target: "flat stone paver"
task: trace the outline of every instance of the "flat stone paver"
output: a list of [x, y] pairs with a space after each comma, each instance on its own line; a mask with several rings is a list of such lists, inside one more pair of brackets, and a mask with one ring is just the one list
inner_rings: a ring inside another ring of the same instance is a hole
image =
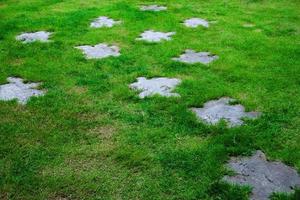
[[174, 96], [180, 96], [179, 94], [171, 92], [175, 89], [175, 87], [181, 83], [181, 79], [171, 78], [162, 78], [164, 77], [158, 78], [153, 78], [148, 80], [144, 77], [139, 77], [138, 79], [137, 77], [137, 82], [131, 84], [129, 88], [140, 91], [139, 97], [143, 99], [144, 98], [148, 96], [152, 96], [156, 94], [167, 97]]
[[230, 183], [245, 186], [251, 186], [252, 188], [251, 200], [265, 200], [269, 199], [272, 193], [291, 193], [295, 187], [300, 187], [300, 177], [296, 170], [280, 162], [271, 162], [267, 160], [265, 154], [261, 151], [256, 151], [256, 153], [250, 157], [244, 157], [232, 158], [227, 165], [228, 168], [234, 171], [237, 174], [233, 176], [224, 176], [223, 180]]
[[43, 91], [36, 89], [40, 84], [41, 83], [23, 83], [23, 79], [20, 78], [10, 77], [6, 79], [9, 83], [2, 85], [0, 85], [0, 100], [7, 101], [17, 99], [18, 103], [22, 104], [26, 104], [30, 97], [35, 96], [40, 96], [44, 95], [44, 91]]
[[152, 11], [157, 12], [167, 10], [167, 7], [163, 6], [153, 5], [143, 5], [145, 6], [140, 6], [140, 10], [143, 11]]
[[95, 28], [109, 27], [109, 28], [114, 26], [115, 24], [119, 24], [122, 22], [120, 21], [116, 21], [105, 16], [100, 16], [91, 23], [90, 27]]
[[22, 41], [24, 43], [30, 43], [38, 41], [43, 42], [48, 42], [49, 40], [49, 38], [52, 33], [43, 31], [38, 31], [40, 32], [28, 33], [23, 33], [17, 36], [16, 39], [17, 40]]
[[193, 50], [187, 49], [184, 54], [180, 55], [180, 57], [178, 58], [172, 58], [172, 60], [181, 62], [189, 64], [193, 64], [197, 63], [208, 64], [215, 60], [217, 60], [219, 57], [216, 55], [214, 55], [209, 52], [197, 52]]
[[87, 45], [75, 47], [76, 48], [82, 50], [82, 51], [85, 55], [87, 59], [101, 59], [112, 56], [115, 57], [117, 57], [121, 55], [119, 51], [120, 51], [119, 47], [115, 46], [110, 46], [106, 44], [102, 43], [94, 46], [91, 46]]
[[254, 119], [260, 116], [260, 112], [245, 112], [245, 108], [241, 105], [240, 104], [234, 105], [230, 105], [231, 102], [235, 102], [233, 101], [235, 100], [227, 97], [223, 97], [218, 100], [213, 100], [206, 103], [205, 103], [203, 108], [192, 108], [192, 110], [197, 116], [200, 119], [207, 123], [214, 125], [218, 123], [223, 119], [224, 120], [228, 123], [229, 127], [233, 127], [242, 125], [243, 123], [243, 118], [247, 118]]
[[193, 28], [197, 28], [198, 26], [202, 26], [208, 28], [209, 26], [209, 22], [207, 20], [199, 18], [190, 18], [192, 19], [188, 19], [184, 21], [184, 25], [187, 27]]
[[166, 32], [168, 33], [160, 32], [156, 32], [152, 30], [147, 30], [149, 31], [146, 31], [140, 35], [140, 38], [135, 39], [137, 40], [141, 40], [149, 42], [160, 42], [164, 40], [168, 41], [171, 40], [171, 36], [177, 34], [174, 32]]

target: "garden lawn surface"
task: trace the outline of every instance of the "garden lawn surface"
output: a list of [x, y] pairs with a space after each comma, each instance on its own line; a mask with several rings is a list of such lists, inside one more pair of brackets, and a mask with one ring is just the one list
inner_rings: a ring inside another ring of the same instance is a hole
[[[6, 77], [20, 77], [30, 81], [42, 83], [41, 88], [47, 92], [45, 96], [32, 98], [25, 106], [13, 101], [0, 101], [0, 199], [76, 199], [222, 199], [235, 200], [248, 199], [251, 190], [247, 187], [232, 186], [220, 181], [229, 171], [224, 166], [232, 156], [248, 156], [256, 150], [262, 150], [269, 159], [282, 161], [300, 171], [300, 46], [300, 2], [293, 0], [278, 1], [274, 0], [230, 0], [168, 0], [152, 1], [130, 0], [0, 0], [0, 84], [6, 84]], [[249, 111], [258, 111], [264, 113], [258, 120], [247, 120], [245, 125], [228, 129], [223, 122], [213, 127], [203, 123], [190, 111], [190, 107], [202, 107], [205, 102], [227, 96], [236, 99]], [[181, 97], [164, 97], [158, 96], [142, 99], [137, 98], [139, 93], [128, 88], [138, 77], [165, 77], [182, 79], [182, 83], [175, 90]], [[120, 47], [121, 56], [102, 59], [87, 60], [79, 49], [73, 48], [82, 45], [94, 45], [104, 43]], [[220, 58], [208, 65], [199, 64], [189, 65], [171, 60], [181, 54], [187, 49], [212, 52]], [[146, 30], [165, 32], [176, 32], [172, 40], [154, 44], [135, 40]], [[39, 42], [24, 44], [15, 39], [21, 32], [52, 31], [48, 44]], [[106, 16], [123, 22], [111, 28], [90, 29], [90, 23], [100, 16]], [[182, 24], [185, 20], [195, 16], [212, 22], [209, 27], [187, 28]], [[138, 7], [145, 4], [155, 4], [167, 6], [168, 10], [159, 12], [141, 12]], [[283, 194], [274, 195], [272, 199], [297, 199], [297, 195], [288, 196]]]

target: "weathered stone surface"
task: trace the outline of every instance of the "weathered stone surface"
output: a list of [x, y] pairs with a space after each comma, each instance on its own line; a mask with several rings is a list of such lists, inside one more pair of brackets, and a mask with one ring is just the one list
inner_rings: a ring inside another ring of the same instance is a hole
[[230, 162], [226, 166], [232, 170], [237, 174], [233, 176], [225, 176], [223, 180], [230, 183], [244, 186], [247, 185], [252, 187], [251, 200], [266, 200], [270, 197], [272, 193], [291, 193], [295, 187], [300, 187], [300, 177], [296, 170], [280, 162], [273, 162], [267, 161], [264, 153], [260, 151], [256, 151], [254, 155], [250, 157], [235, 158], [231, 158]]
[[227, 97], [223, 97], [218, 100], [213, 100], [206, 103], [205, 103], [203, 108], [192, 108], [192, 110], [197, 116], [199, 118], [205, 122], [208, 123], [215, 125], [216, 124], [222, 119], [226, 121], [230, 127], [238, 126], [243, 124], [243, 118], [247, 118], [254, 119], [260, 116], [260, 113], [256, 112], [245, 112], [245, 108], [241, 105], [240, 104], [236, 105], [230, 105], [231, 102], [235, 102], [233, 101], [235, 100]]
[[142, 6], [141, 5], [140, 10], [145, 11], [155, 11], [155, 12], [167, 10], [167, 7], [163, 6], [153, 5], [148, 5], [146, 6]]
[[90, 26], [93, 28], [111, 27], [112, 27], [116, 24], [120, 24], [122, 22], [120, 21], [116, 21], [105, 16], [101, 16], [99, 17], [92, 22]]
[[87, 59], [100, 59], [112, 56], [115, 57], [120, 56], [119, 49], [117, 46], [108, 46], [107, 44], [101, 43], [103, 44], [98, 44], [94, 46], [87, 46], [89, 45], [74, 47], [81, 50], [82, 50], [85, 55]]
[[46, 42], [50, 41], [48, 40], [50, 36], [53, 33], [42, 31], [38, 31], [40, 32], [28, 33], [23, 33], [17, 36], [16, 39], [23, 42], [24, 43], [30, 43], [38, 41], [42, 42]]
[[148, 96], [152, 96], [156, 94], [160, 94], [159, 95], [168, 97], [173, 96], [178, 96], [180, 95], [176, 93], [172, 93], [172, 92], [175, 88], [175, 87], [181, 83], [181, 80], [174, 78], [153, 78], [148, 80], [144, 77], [139, 77], [136, 82], [130, 85], [131, 90], [132, 89], [142, 91], [139, 95], [140, 98], [144, 98]]
[[188, 19], [184, 21], [184, 25], [187, 27], [193, 28], [197, 28], [198, 26], [202, 26], [208, 28], [209, 26], [209, 22], [203, 19], [199, 18], [190, 18], [192, 19]]
[[167, 41], [171, 40], [171, 36], [175, 34], [175, 32], [169, 32], [165, 33], [161, 32], [156, 32], [152, 30], [148, 30], [141, 34], [140, 38], [137, 38], [137, 40], [143, 40], [149, 42], [161, 42], [163, 40], [167, 40]]
[[35, 96], [40, 96], [44, 95], [44, 92], [40, 90], [36, 89], [39, 85], [41, 83], [23, 83], [23, 79], [20, 78], [10, 77], [8, 79], [7, 77], [8, 84], [0, 85], [0, 100], [8, 101], [12, 100], [17, 99], [20, 104], [26, 104], [30, 97]]
[[200, 63], [204, 64], [208, 64], [215, 60], [219, 58], [217, 55], [213, 55], [209, 52], [196, 52], [193, 50], [188, 50], [190, 49], [186, 50], [184, 54], [180, 55], [180, 57], [178, 58], [173, 58], [172, 60], [181, 62], [191, 64]]

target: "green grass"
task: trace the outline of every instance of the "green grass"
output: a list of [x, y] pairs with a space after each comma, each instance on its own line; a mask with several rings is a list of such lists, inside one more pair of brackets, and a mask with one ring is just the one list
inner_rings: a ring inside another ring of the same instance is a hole
[[[123, 0], [0, 0], [0, 84], [5, 83], [8, 76], [19, 76], [28, 80], [43, 82], [42, 88], [48, 91], [46, 96], [32, 99], [25, 107], [13, 102], [0, 101], [0, 199], [127, 199], [222, 199], [234, 200], [246, 199], [251, 189], [231, 186], [220, 181], [228, 171], [223, 167], [230, 156], [250, 155], [253, 150], [260, 149], [271, 159], [280, 160], [300, 170], [300, 58], [300, 18], [299, 1], [257, 0], [210, 0], [163, 0], [157, 1]], [[249, 110], [261, 111], [264, 115], [258, 120], [250, 121], [244, 126], [228, 130], [223, 124], [211, 127], [199, 122], [188, 108], [202, 105], [207, 101], [225, 96], [235, 98]], [[162, 76], [181, 78], [183, 82], [176, 90], [182, 98], [170, 98], [156, 97], [140, 100], [135, 92], [127, 87], [139, 76], [153, 77]], [[121, 57], [99, 60], [87, 60], [75, 46], [86, 44], [94, 45], [103, 42], [121, 47]], [[220, 59], [209, 65], [187, 65], [175, 62], [170, 59], [181, 54], [186, 48], [218, 54]], [[36, 43], [25, 45], [14, 39], [19, 33], [39, 30], [54, 31], [51, 43]], [[177, 31], [172, 41], [155, 44], [149, 44], [135, 40], [142, 32], [149, 29], [166, 32]], [[89, 24], [94, 18], [105, 15], [124, 22], [110, 29], [90, 29]], [[199, 17], [218, 22], [207, 29], [203, 28], [191, 29], [185, 28], [180, 22], [191, 17]], [[155, 13], [140, 12], [137, 7], [144, 2], [168, 5], [168, 11]], [[296, 194], [293, 198], [278, 194], [274, 199], [298, 199]], [[242, 26], [247, 23], [256, 24], [248, 29]]]

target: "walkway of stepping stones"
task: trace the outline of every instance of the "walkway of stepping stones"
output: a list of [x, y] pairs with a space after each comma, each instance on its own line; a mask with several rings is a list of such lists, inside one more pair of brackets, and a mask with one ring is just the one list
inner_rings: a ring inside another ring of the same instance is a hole
[[[300, 178], [297, 171], [287, 166], [280, 162], [269, 162], [261, 151], [257, 151], [252, 157], [246, 158], [232, 158], [226, 166], [237, 174], [233, 176], [225, 176], [223, 180], [230, 183], [242, 185], [249, 185], [253, 187], [251, 199], [258, 200], [263, 200], [268, 199], [273, 192], [285, 192], [289, 193], [293, 191], [294, 187], [300, 186]], [[202, 108], [191, 108], [191, 110], [199, 120], [210, 125], [214, 125], [223, 120], [226, 122], [229, 128], [240, 126], [244, 123], [243, 118], [256, 119], [262, 114], [258, 112], [245, 112], [245, 108], [239, 104], [234, 104], [234, 99], [228, 97], [224, 97], [217, 100], [212, 100], [205, 103]], [[176, 78], [161, 77], [149, 79], [145, 77], [139, 77], [136, 82], [129, 85], [131, 89], [139, 92], [139, 98], [151, 97], [154, 95], [159, 95], [165, 97], [180, 97], [180, 94], [173, 92], [179, 84], [180, 86], [181, 80]], [[10, 83], [0, 85], [0, 100], [9, 101], [15, 99], [21, 104], [26, 104], [30, 97], [35, 96], [43, 96], [45, 92], [37, 89], [40, 83], [24, 83], [22, 78], [18, 78], [10, 77], [6, 80]], [[118, 46], [102, 43], [94, 45], [86, 45], [74, 47], [81, 50], [87, 59], [103, 59], [109, 57], [117, 57], [121, 55], [120, 50]], [[209, 64], [220, 57], [209, 52], [197, 52], [188, 48], [183, 54], [176, 58], [172, 58], [173, 61], [189, 64]], [[145, 30], [137, 40], [156, 43], [166, 41], [170, 41], [175, 32], [162, 32], [151, 30]], [[29, 33], [23, 33], [17, 36], [16, 40], [26, 43], [41, 42], [48, 42], [52, 33], [44, 31]], [[106, 16], [101, 16], [91, 21], [90, 28], [102, 28], [104, 27], [111, 28], [115, 25], [121, 24], [121, 22], [110, 18]], [[201, 26], [209, 29], [209, 21], [199, 18], [186, 19], [183, 23], [187, 28], [196, 28]], [[168, 7], [156, 5], [142, 5], [139, 9], [144, 12], [155, 12], [166, 11]], [[248, 27], [248, 25], [243, 26]]]

